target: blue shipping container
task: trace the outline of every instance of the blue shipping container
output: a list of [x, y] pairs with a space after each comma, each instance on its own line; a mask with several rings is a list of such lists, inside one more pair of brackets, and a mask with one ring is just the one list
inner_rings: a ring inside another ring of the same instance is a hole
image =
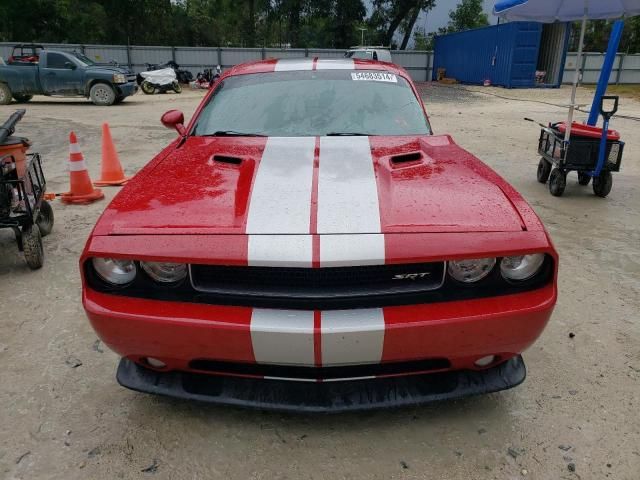
[[446, 77], [453, 78], [462, 83], [482, 84], [488, 79], [492, 84], [511, 88], [525, 88], [538, 86], [558, 87], [561, 83], [569, 37], [569, 24], [544, 24], [533, 22], [513, 22], [435, 37], [433, 79], [437, 80], [438, 68], [446, 69]]

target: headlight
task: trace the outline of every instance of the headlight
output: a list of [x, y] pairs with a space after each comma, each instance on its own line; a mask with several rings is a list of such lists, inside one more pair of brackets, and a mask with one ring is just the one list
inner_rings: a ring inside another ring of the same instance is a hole
[[500, 269], [503, 277], [508, 280], [518, 281], [522, 281], [530, 279], [538, 273], [544, 262], [545, 256], [544, 254], [528, 254], [530, 255], [513, 256], [503, 258], [500, 265]]
[[113, 83], [120, 84], [126, 83], [127, 82], [126, 78], [124, 74], [113, 74]]
[[106, 282], [115, 285], [125, 285], [133, 281], [136, 275], [137, 271], [135, 263], [130, 260], [106, 258], [99, 258], [97, 257], [92, 259], [93, 267], [100, 278]]
[[448, 264], [448, 272], [450, 276], [459, 281], [465, 283], [472, 283], [480, 281], [488, 275], [496, 264], [496, 258], [484, 258], [482, 259], [469, 259], [457, 261], [450, 261]]
[[175, 283], [180, 281], [186, 277], [187, 273], [187, 265], [180, 263], [152, 262], [139, 262], [144, 271], [154, 280], [161, 283]]

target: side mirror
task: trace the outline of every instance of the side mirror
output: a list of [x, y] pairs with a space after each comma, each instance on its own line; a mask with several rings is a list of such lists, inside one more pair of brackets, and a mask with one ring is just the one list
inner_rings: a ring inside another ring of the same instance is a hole
[[162, 115], [161, 120], [162, 124], [167, 128], [174, 129], [178, 132], [180, 136], [186, 136], [186, 130], [184, 126], [184, 116], [182, 112], [178, 110], [169, 110]]
[[74, 63], [70, 62], [65, 62], [65, 68], [73, 70], [75, 70], [77, 67]]

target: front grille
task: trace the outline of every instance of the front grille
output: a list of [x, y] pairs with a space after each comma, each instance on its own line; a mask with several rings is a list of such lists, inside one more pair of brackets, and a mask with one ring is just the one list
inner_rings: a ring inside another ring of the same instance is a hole
[[509, 283], [502, 278], [499, 268], [495, 268], [486, 278], [476, 284], [464, 285], [449, 278], [445, 281], [446, 262], [391, 265], [303, 269], [295, 268], [218, 266], [194, 265], [190, 266], [191, 280], [186, 280], [177, 285], [163, 285], [153, 281], [138, 267], [139, 273], [131, 284], [121, 287], [108, 284], [100, 279], [89, 260], [84, 263], [85, 278], [89, 287], [97, 291], [119, 296], [143, 298], [168, 302], [186, 302], [213, 305], [225, 305], [281, 309], [322, 310], [373, 308], [407, 305], [429, 304], [452, 301], [460, 301], [522, 293], [544, 287], [553, 281], [554, 265], [552, 257], [547, 256], [541, 271], [531, 279], [516, 283]]
[[447, 358], [434, 358], [415, 361], [367, 364], [357, 365], [313, 367], [284, 365], [240, 363], [201, 359], [194, 360], [189, 363], [189, 368], [198, 371], [225, 375], [246, 376], [303, 381], [332, 381], [415, 374], [446, 370], [452, 366]]
[[190, 275], [193, 288], [197, 291], [209, 294], [255, 298], [280, 302], [307, 302], [330, 301], [341, 302], [365, 297], [369, 299], [380, 297], [403, 295], [413, 295], [438, 289], [444, 282], [445, 262], [430, 263], [342, 267], [315, 268], [261, 267], [248, 267], [201, 265], [192, 265]]

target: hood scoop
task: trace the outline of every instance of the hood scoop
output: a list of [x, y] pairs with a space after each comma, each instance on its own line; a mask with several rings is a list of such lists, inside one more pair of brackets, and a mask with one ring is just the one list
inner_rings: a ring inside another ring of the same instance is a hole
[[419, 150], [414, 152], [404, 153], [399, 155], [395, 155], [390, 157], [390, 163], [393, 168], [415, 165], [422, 163], [423, 158], [423, 154]]
[[215, 155], [212, 157], [212, 161], [214, 162], [233, 165], [239, 165], [241, 164], [243, 159], [239, 157], [223, 155]]

